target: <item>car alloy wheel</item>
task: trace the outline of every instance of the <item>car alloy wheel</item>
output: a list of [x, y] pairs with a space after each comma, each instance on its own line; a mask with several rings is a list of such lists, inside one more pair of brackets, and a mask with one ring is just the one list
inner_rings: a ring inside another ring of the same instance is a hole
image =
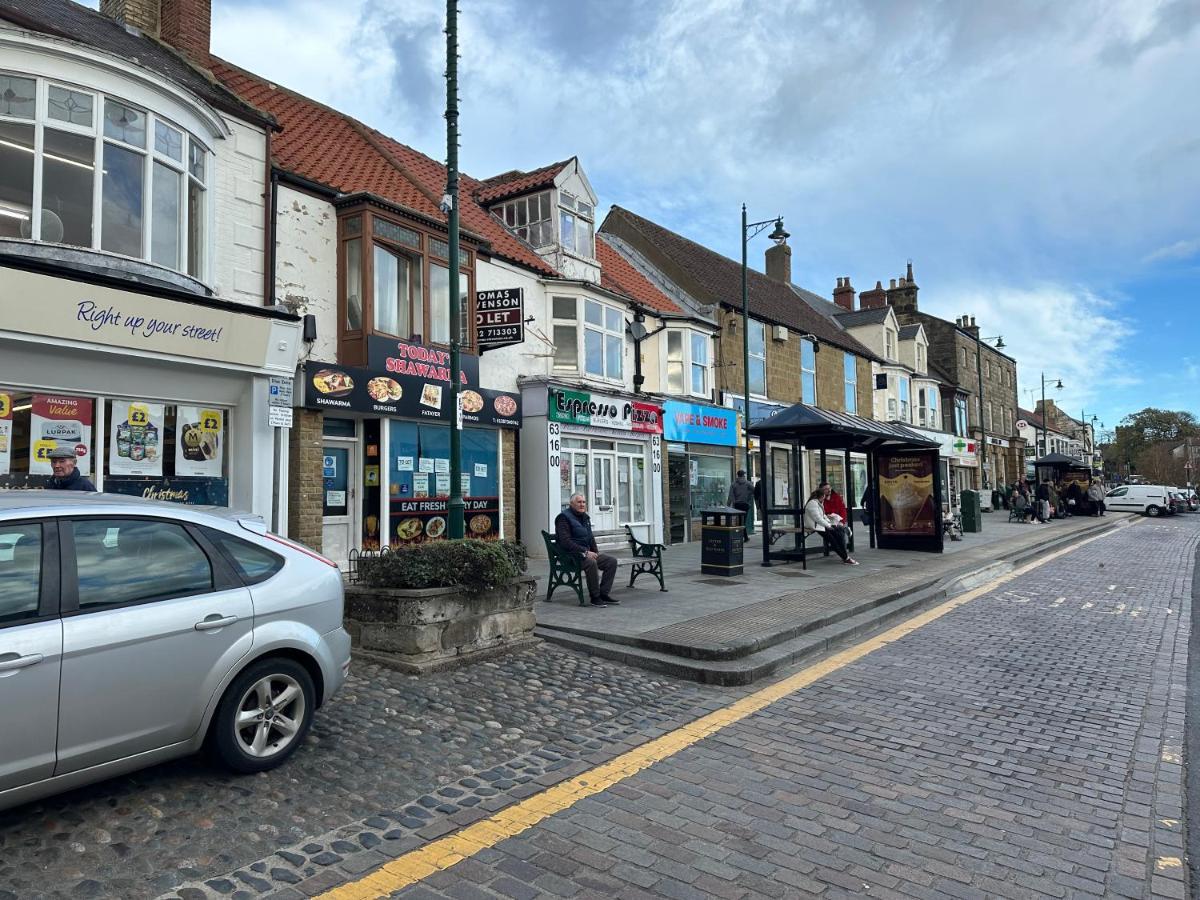
[[1151, 517], [1155, 517], [1159, 516], [1160, 512], [1160, 508], [1155, 505], [1151, 505], [1146, 509], [1146, 514]]
[[304, 721], [306, 709], [305, 693], [298, 682], [288, 674], [277, 673], [261, 678], [248, 688], [239, 702], [234, 727], [237, 742], [241, 750], [249, 756], [261, 759], [268, 759], [285, 751], [296, 738]]

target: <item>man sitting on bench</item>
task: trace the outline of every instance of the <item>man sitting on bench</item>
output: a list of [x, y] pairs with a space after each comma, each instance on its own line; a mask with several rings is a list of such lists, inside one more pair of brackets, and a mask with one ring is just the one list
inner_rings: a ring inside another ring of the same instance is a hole
[[804, 509], [804, 527], [823, 534], [829, 545], [846, 565], [858, 565], [857, 561], [850, 557], [847, 547], [847, 531], [844, 525], [832, 521], [826, 514], [823, 507], [825, 492], [819, 487], [811, 493]]
[[591, 606], [618, 605], [619, 601], [611, 597], [610, 593], [618, 565], [617, 558], [599, 553], [592, 529], [590, 518], [587, 513], [587, 502], [584, 494], [576, 493], [570, 497], [568, 507], [555, 518], [555, 535], [557, 547], [580, 557], [582, 570], [587, 581]]

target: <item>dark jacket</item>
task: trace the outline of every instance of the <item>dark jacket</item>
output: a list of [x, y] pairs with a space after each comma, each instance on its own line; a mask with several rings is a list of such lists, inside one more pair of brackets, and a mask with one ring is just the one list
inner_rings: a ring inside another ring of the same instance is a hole
[[729, 488], [727, 500], [727, 505], [734, 506], [739, 503], [744, 504], [749, 504], [754, 494], [754, 488], [748, 480], [743, 477], [733, 481]]
[[586, 513], [578, 514], [568, 507], [555, 518], [555, 533], [557, 545], [566, 550], [582, 557], [587, 551], [598, 552], [597, 546], [593, 533], [590, 518]]
[[96, 492], [96, 488], [90, 480], [82, 476], [78, 469], [74, 469], [66, 478], [61, 479], [52, 477], [47, 480], [46, 489], [92, 492]]
[[1035, 493], [1036, 499], [1048, 501], [1050, 500], [1050, 487], [1048, 483], [1042, 482], [1037, 485]]

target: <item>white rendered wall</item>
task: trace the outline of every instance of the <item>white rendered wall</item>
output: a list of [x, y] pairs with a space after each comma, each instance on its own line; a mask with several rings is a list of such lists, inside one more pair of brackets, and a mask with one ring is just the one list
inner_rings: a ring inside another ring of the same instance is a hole
[[275, 288], [277, 299], [298, 315], [313, 314], [317, 320], [317, 338], [307, 349], [305, 358], [333, 362], [337, 359], [337, 216], [333, 204], [280, 183], [278, 189]]
[[223, 140], [214, 142], [215, 162], [215, 183], [209, 186], [214, 195], [210, 206], [214, 220], [212, 230], [213, 242], [210, 248], [211, 272], [216, 293], [222, 299], [262, 306], [264, 302], [266, 205], [269, 192], [266, 163], [266, 135], [263, 129], [226, 117], [231, 133]]

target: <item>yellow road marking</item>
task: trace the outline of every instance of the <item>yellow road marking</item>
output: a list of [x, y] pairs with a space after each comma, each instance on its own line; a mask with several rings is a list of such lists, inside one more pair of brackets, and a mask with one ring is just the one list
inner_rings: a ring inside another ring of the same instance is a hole
[[791, 694], [801, 690], [877, 650], [899, 640], [961, 606], [1033, 570], [1110, 534], [1106, 532], [1020, 567], [986, 585], [965, 592], [890, 629], [664, 735], [584, 773], [568, 779], [443, 838], [437, 839], [388, 863], [364, 877], [321, 894], [316, 900], [366, 900], [391, 894], [523, 832], [585, 798], [601, 792], [660, 762]]

